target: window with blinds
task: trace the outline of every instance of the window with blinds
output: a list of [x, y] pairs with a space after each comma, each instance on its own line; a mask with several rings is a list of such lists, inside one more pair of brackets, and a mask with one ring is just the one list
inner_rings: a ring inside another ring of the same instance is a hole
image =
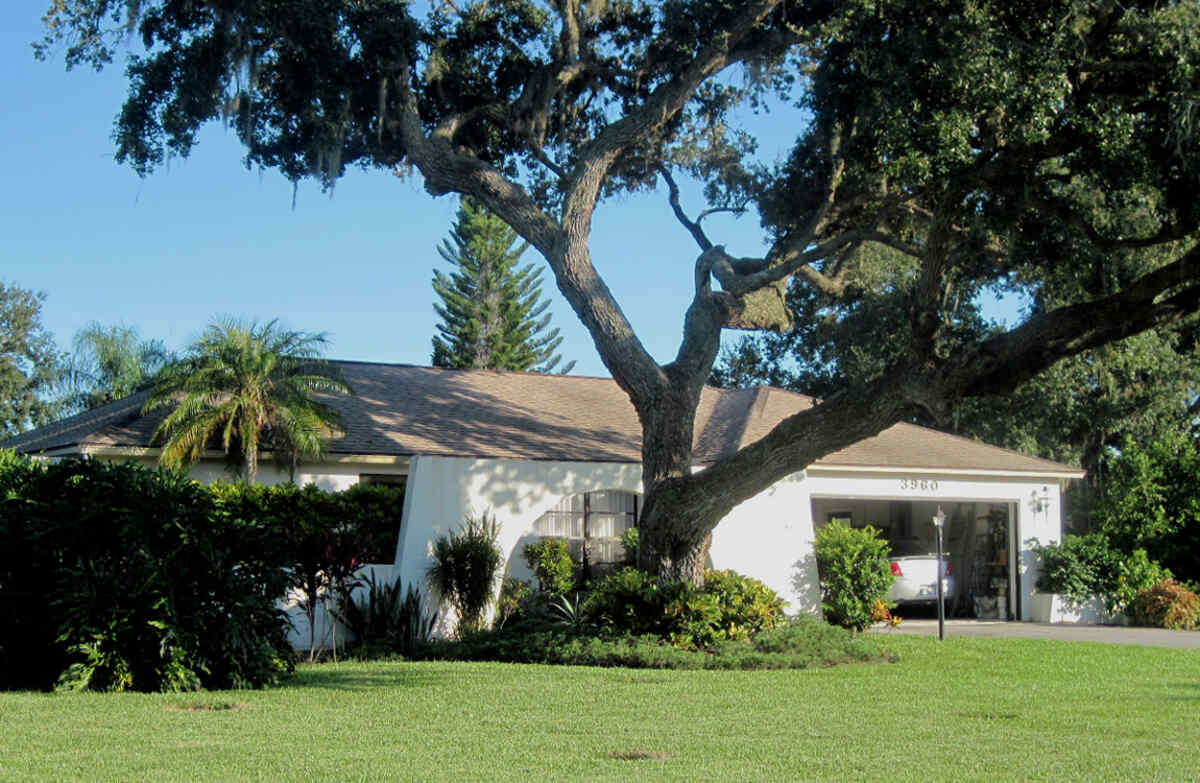
[[534, 524], [534, 534], [542, 538], [565, 538], [573, 557], [586, 565], [615, 564], [625, 561], [625, 552], [619, 537], [628, 529], [637, 525], [640, 498], [634, 493], [618, 490], [602, 490], [570, 496], [538, 518]]

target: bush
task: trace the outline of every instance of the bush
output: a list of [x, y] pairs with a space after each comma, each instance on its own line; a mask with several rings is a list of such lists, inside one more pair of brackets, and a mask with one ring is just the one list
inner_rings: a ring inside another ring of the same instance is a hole
[[1074, 601], [1082, 601], [1093, 595], [1106, 595], [1115, 589], [1122, 558], [1121, 554], [1112, 548], [1107, 537], [1103, 533], [1095, 532], [1083, 536], [1067, 535], [1060, 543], [1034, 546], [1034, 551], [1040, 559], [1040, 571], [1034, 587], [1040, 592], [1061, 594]]
[[276, 681], [292, 665], [283, 616], [274, 603], [284, 592], [287, 578], [267, 527], [223, 513], [210, 493], [178, 472], [149, 470], [136, 465], [77, 460], [41, 465], [7, 460], [0, 469], [0, 495], [5, 499], [0, 525], [0, 591], [6, 611], [16, 614], [6, 632], [19, 627], [23, 635], [7, 635], [0, 670], [3, 687], [48, 688], [57, 683], [64, 688], [149, 691], [262, 686]]
[[392, 487], [357, 487], [338, 494], [311, 487], [216, 484], [205, 487], [169, 471], [153, 471], [136, 465], [77, 460], [42, 465], [0, 450], [0, 663], [0, 688], [49, 688], [62, 677], [63, 687], [152, 690], [204, 687], [260, 686], [273, 682], [290, 666], [291, 650], [286, 643], [284, 617], [275, 604], [291, 588], [301, 588], [311, 612], [327, 597], [347, 593], [357, 584], [354, 572], [365, 561], [394, 558], [403, 491]]
[[497, 629], [502, 628], [508, 622], [521, 616], [527, 602], [533, 593], [532, 586], [521, 580], [507, 576], [502, 582], [500, 594], [498, 599], [495, 625]]
[[1171, 578], [1139, 592], [1127, 607], [1126, 611], [1131, 623], [1135, 625], [1182, 630], [1195, 630], [1200, 622], [1200, 597]]
[[629, 527], [620, 535], [620, 542], [624, 551], [624, 563], [630, 565], [636, 565], [638, 559], [640, 547], [640, 534], [637, 527]]
[[814, 548], [819, 570], [824, 616], [829, 622], [855, 630], [862, 630], [870, 626], [875, 603], [884, 599], [894, 580], [889, 563], [889, 546], [874, 527], [856, 529], [843, 522], [834, 521], [817, 531]]
[[[289, 576], [288, 587], [300, 593], [299, 605], [308, 617], [310, 658], [314, 659], [319, 645], [316, 636], [316, 616], [322, 606], [346, 601], [351, 591], [361, 583], [355, 572], [375, 553], [376, 535], [374, 528], [395, 498], [395, 489], [386, 488], [385, 493], [354, 494], [327, 492], [312, 484], [301, 487], [291, 484], [269, 486], [215, 483], [207, 487], [225, 513], [236, 518], [264, 526], [272, 532], [272, 545]], [[379, 506], [374, 512], [368, 509], [372, 502]]]
[[360, 601], [347, 596], [341, 600], [338, 618], [356, 638], [358, 651], [369, 655], [375, 651], [396, 652], [408, 656], [429, 642], [436, 616], [425, 613], [420, 590], [411, 584], [405, 591], [399, 583], [378, 583], [372, 574], [366, 583], [367, 591]]
[[504, 560], [497, 544], [499, 529], [494, 518], [485, 513], [479, 516], [468, 516], [459, 532], [440, 537], [434, 543], [432, 557], [433, 562], [427, 570], [427, 577], [432, 588], [439, 598], [450, 603], [457, 611], [459, 636], [468, 635], [477, 631], [481, 628], [486, 611], [492, 600], [497, 576]]
[[777, 627], [784, 621], [787, 603], [776, 593], [759, 580], [739, 574], [731, 570], [708, 570], [705, 575], [703, 591], [715, 598], [720, 614], [717, 625], [722, 637], [731, 640], [746, 640], [760, 631]]
[[683, 581], [660, 585], [654, 577], [633, 567], [625, 567], [600, 582], [583, 603], [582, 614], [591, 621], [604, 624], [619, 632], [635, 635], [652, 635], [684, 648], [710, 649], [727, 640], [745, 639], [761, 629], [774, 627], [783, 621], [783, 610], [786, 605], [778, 595], [758, 581], [729, 571], [706, 571], [704, 586], [699, 588]]
[[556, 595], [565, 595], [574, 588], [577, 565], [571, 555], [566, 540], [557, 538], [548, 538], [536, 543], [525, 545], [523, 552], [524, 559], [538, 581], [538, 589]]
[[566, 625], [533, 621], [506, 626], [503, 630], [479, 634], [465, 641], [435, 643], [421, 653], [424, 657], [447, 660], [466, 660], [659, 669], [794, 669], [887, 659], [878, 640], [853, 635], [844, 629], [830, 626], [811, 616], [802, 615], [772, 630], [763, 631], [748, 641], [728, 641], [704, 651], [682, 649], [668, 643], [658, 636], [583, 629]]
[[1101, 532], [1095, 532], [1082, 536], [1068, 535], [1059, 544], [1039, 545], [1033, 548], [1041, 560], [1041, 570], [1035, 585], [1037, 590], [1047, 593], [1059, 593], [1074, 601], [1081, 601], [1093, 596], [1103, 597], [1109, 611], [1123, 610], [1139, 592], [1172, 577], [1171, 572], [1150, 559], [1146, 551], [1141, 548], [1126, 556], [1113, 546], [1107, 535]]
[[1174, 577], [1169, 570], [1150, 560], [1146, 550], [1138, 549], [1119, 563], [1117, 580], [1111, 595], [1110, 609], [1124, 609], [1135, 599], [1138, 593]]

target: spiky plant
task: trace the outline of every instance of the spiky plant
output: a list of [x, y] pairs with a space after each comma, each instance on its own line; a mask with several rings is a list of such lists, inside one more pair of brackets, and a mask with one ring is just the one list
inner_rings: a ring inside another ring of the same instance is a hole
[[449, 603], [457, 612], [459, 637], [470, 635], [481, 628], [488, 608], [495, 596], [496, 581], [503, 565], [503, 556], [498, 545], [499, 526], [494, 516], [486, 513], [468, 515], [459, 531], [440, 537], [434, 542], [431, 563], [426, 572], [427, 582], [440, 599]]
[[282, 329], [274, 319], [264, 324], [227, 320], [211, 324], [181, 360], [170, 365], [160, 376], [145, 407], [145, 411], [175, 405], [155, 431], [154, 439], [163, 443], [161, 463], [180, 468], [198, 461], [210, 443], [216, 442], [241, 467], [248, 484], [256, 483], [260, 451], [267, 449], [283, 454], [293, 467], [300, 457], [319, 457], [323, 452], [326, 439], [340, 421], [333, 408], [314, 398], [315, 393], [354, 394], [338, 367], [321, 358], [321, 349], [328, 343], [325, 335]]

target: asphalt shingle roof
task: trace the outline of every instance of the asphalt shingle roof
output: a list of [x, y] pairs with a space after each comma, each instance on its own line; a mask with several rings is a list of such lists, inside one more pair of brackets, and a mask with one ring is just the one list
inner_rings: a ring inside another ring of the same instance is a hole
[[[328, 444], [332, 455], [430, 455], [569, 461], [640, 462], [641, 427], [629, 398], [611, 379], [477, 370], [451, 370], [407, 365], [337, 362], [357, 396], [323, 398], [342, 415], [344, 431]], [[936, 469], [1034, 474], [1075, 474], [1078, 469], [913, 425], [901, 424], [816, 462], [826, 467]], [[695, 459], [704, 464], [761, 438], [783, 418], [815, 404], [810, 397], [769, 387], [726, 390], [704, 388], [695, 426]], [[148, 447], [162, 412], [142, 416], [144, 393], [26, 433], [0, 445], [27, 453], [100, 447]]]

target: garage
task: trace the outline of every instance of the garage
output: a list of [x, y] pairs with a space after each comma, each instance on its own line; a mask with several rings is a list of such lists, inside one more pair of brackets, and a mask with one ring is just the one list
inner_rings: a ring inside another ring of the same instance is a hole
[[[836, 519], [856, 528], [872, 526], [888, 541], [894, 556], [892, 569], [904, 589], [890, 597], [900, 601], [896, 614], [918, 616], [933, 610], [936, 600], [934, 569], [936, 546], [936, 534], [933, 518], [941, 509], [946, 519], [943, 537], [943, 555], [948, 567], [945, 602], [947, 616], [986, 619], [1015, 619], [1021, 617], [1019, 602], [1020, 591], [1015, 583], [1017, 546], [1014, 537], [1015, 504], [1009, 502], [942, 500], [922, 500], [834, 497], [812, 499], [812, 518], [816, 530]], [[914, 569], [927, 568], [929, 577], [912, 582]]]

